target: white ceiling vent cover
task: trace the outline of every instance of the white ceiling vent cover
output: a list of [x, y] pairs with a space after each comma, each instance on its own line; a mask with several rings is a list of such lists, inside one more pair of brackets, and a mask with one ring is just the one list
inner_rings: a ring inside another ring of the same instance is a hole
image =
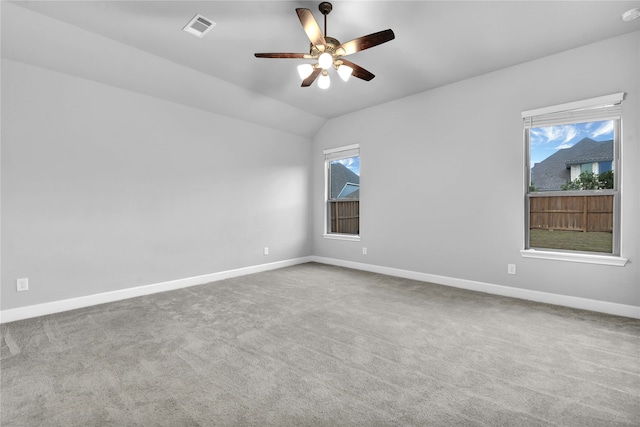
[[183, 29], [183, 31], [190, 33], [200, 38], [201, 38], [217, 24], [209, 19], [197, 13], [191, 20]]

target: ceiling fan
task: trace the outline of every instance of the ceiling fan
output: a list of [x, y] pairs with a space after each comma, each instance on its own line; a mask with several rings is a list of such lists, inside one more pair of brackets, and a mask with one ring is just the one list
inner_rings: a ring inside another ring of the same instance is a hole
[[340, 43], [337, 39], [327, 36], [327, 16], [332, 10], [332, 4], [328, 2], [321, 2], [318, 10], [324, 15], [324, 36], [310, 9], [300, 8], [295, 9], [305, 32], [311, 43], [309, 53], [254, 53], [257, 58], [279, 58], [312, 59], [318, 61], [313, 64], [303, 64], [298, 66], [298, 72], [302, 80], [302, 87], [308, 87], [318, 78], [318, 87], [325, 89], [329, 87], [330, 83], [328, 72], [331, 67], [335, 68], [341, 78], [345, 81], [352, 75], [363, 80], [368, 81], [376, 77], [371, 72], [349, 61], [344, 57], [389, 41], [395, 38], [393, 31], [389, 29], [374, 33], [351, 40], [345, 43]]

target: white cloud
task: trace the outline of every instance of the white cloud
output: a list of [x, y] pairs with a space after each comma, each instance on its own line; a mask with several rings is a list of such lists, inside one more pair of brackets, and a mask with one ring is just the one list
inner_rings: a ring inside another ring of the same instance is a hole
[[543, 136], [547, 139], [547, 143], [553, 140], [558, 139], [562, 133], [562, 127], [560, 126], [553, 126], [551, 127], [546, 127], [542, 128], [543, 132]]
[[594, 130], [590, 135], [592, 138], [596, 138], [602, 135], [609, 134], [613, 135], [614, 128], [613, 123], [613, 121], [605, 121], [607, 122], [603, 122], [601, 126]]
[[532, 141], [536, 144], [541, 144], [556, 143], [561, 141], [565, 144], [573, 140], [579, 133], [577, 127], [574, 125], [563, 125], [559, 126], [553, 126], [537, 128], [531, 130]]
[[552, 155], [555, 151], [572, 147], [575, 143], [586, 137], [596, 140], [613, 139], [614, 121], [601, 121], [599, 122], [591, 122], [534, 128], [530, 129], [530, 156], [532, 161], [539, 162]]
[[574, 125], [568, 125], [565, 130], [564, 143], [567, 143], [573, 139], [577, 134], [578, 133]]

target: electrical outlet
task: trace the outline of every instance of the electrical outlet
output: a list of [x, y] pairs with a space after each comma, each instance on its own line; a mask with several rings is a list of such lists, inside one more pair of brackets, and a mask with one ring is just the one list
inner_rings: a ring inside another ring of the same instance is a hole
[[269, 255], [269, 249], [268, 247], [264, 247], [263, 254], [266, 255], [264, 256]]
[[507, 274], [515, 275], [516, 273], [516, 265], [514, 264], [508, 264]]
[[17, 279], [17, 290], [18, 292], [22, 291], [26, 291], [29, 289], [28, 278], [19, 278], [21, 279]]
[[362, 248], [362, 253], [363, 255], [367, 255], [367, 248], [365, 247]]

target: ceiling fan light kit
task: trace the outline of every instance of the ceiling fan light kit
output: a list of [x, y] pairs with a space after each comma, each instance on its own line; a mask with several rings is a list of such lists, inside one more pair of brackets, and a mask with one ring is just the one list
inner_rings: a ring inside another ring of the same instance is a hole
[[346, 82], [352, 74], [354, 70], [350, 67], [343, 64], [337, 68], [337, 72], [341, 79]]
[[326, 52], [323, 52], [318, 58], [318, 64], [323, 70], [327, 70], [328, 69], [332, 66], [333, 62], [333, 57], [330, 53]]
[[330, 86], [330, 79], [326, 70], [324, 70], [320, 76], [318, 80], [318, 87], [322, 89], [328, 89]]
[[315, 64], [302, 64], [297, 67], [298, 73], [302, 81], [302, 87], [309, 87], [317, 78], [319, 88], [326, 89], [330, 87], [330, 78], [328, 72], [332, 67], [336, 70], [341, 79], [346, 82], [352, 76], [367, 81], [373, 79], [375, 75], [361, 67], [343, 58], [344, 57], [389, 41], [395, 38], [393, 31], [389, 29], [357, 38], [341, 44], [337, 39], [326, 35], [327, 23], [327, 16], [332, 10], [332, 4], [328, 2], [322, 2], [319, 6], [320, 11], [324, 16], [324, 36], [310, 9], [298, 8], [296, 12], [306, 34], [310, 41], [310, 50], [308, 54], [304, 53], [254, 53], [257, 58], [277, 58], [310, 59], [315, 60]]
[[312, 64], [305, 63], [298, 66], [297, 69], [301, 80], [303, 80], [310, 76], [313, 72], [314, 68]]

